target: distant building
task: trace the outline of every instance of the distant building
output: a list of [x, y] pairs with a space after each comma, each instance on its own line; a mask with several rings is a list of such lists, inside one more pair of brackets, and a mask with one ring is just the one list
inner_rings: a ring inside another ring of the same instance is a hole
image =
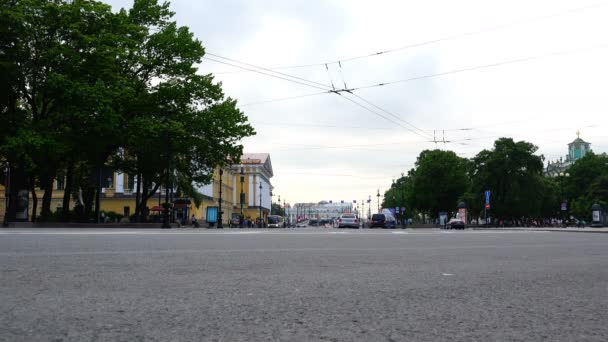
[[339, 217], [342, 213], [353, 212], [353, 204], [349, 201], [339, 202], [341, 203], [331, 203], [327, 202], [313, 203], [297, 203], [286, 209], [286, 215], [292, 223], [298, 220], [313, 219], [329, 219]]
[[586, 153], [591, 152], [591, 144], [585, 141], [580, 138], [580, 132], [577, 132], [577, 138], [572, 142], [568, 144], [568, 155], [564, 158], [560, 157], [560, 159], [554, 162], [549, 161], [546, 168], [544, 172], [546, 176], [555, 177], [569, 169], [576, 161], [584, 157]]

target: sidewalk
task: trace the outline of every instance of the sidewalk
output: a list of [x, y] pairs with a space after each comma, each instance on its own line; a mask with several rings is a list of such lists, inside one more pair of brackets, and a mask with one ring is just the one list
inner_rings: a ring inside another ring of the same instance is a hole
[[505, 230], [528, 231], [541, 231], [564, 232], [592, 233], [608, 233], [608, 227], [591, 227], [579, 228], [575, 227], [559, 228], [545, 227], [541, 228], [523, 227], [494, 228], [476, 227], [472, 230]]

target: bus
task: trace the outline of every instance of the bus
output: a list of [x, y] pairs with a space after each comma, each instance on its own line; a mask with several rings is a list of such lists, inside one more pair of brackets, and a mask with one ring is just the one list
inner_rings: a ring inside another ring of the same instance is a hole
[[268, 217], [268, 227], [271, 228], [282, 228], [284, 225], [284, 219], [282, 216], [276, 215], [271, 215], [269, 216]]

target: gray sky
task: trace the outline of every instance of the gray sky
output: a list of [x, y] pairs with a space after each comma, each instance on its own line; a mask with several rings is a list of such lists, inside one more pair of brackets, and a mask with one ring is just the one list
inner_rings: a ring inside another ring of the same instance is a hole
[[[452, 150], [464, 157], [471, 157], [484, 148], [491, 148], [495, 138], [505, 136], [534, 143], [549, 161], [565, 156], [568, 143], [575, 138], [577, 129], [596, 152], [608, 152], [608, 95], [608, 37], [608, 1], [466, 1], [312, 1], [173, 0], [172, 5], [178, 24], [188, 26], [210, 53], [267, 68], [332, 62], [394, 49], [400, 50], [375, 56], [332, 64], [307, 67], [281, 69], [277, 71], [320, 83], [319, 87], [353, 88], [438, 74], [442, 75], [353, 91], [359, 98], [349, 95], [324, 94], [268, 103], [257, 102], [321, 92], [321, 90], [206, 60], [200, 65], [200, 73], [214, 72], [228, 96], [235, 97], [257, 131], [257, 136], [244, 140], [245, 152], [270, 152], [274, 170], [274, 194], [290, 202], [329, 200], [360, 200], [388, 189], [392, 179], [409, 170], [422, 150], [436, 148]], [[130, 7], [131, 1], [111, 0], [113, 8]], [[343, 98], [348, 97], [376, 111], [372, 113]], [[438, 141], [445, 137], [447, 144], [432, 142], [434, 130]], [[407, 48], [400, 48], [439, 39], [440, 41]], [[377, 105], [381, 110], [365, 103], [362, 99]]]

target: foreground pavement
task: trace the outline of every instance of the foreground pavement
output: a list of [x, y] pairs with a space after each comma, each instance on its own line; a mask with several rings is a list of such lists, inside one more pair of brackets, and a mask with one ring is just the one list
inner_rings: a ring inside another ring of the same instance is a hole
[[29, 230], [0, 230], [0, 341], [407, 341], [607, 341], [608, 335], [608, 235], [517, 231], [410, 231], [314, 229], [278, 230], [97, 230], [57, 229]]

